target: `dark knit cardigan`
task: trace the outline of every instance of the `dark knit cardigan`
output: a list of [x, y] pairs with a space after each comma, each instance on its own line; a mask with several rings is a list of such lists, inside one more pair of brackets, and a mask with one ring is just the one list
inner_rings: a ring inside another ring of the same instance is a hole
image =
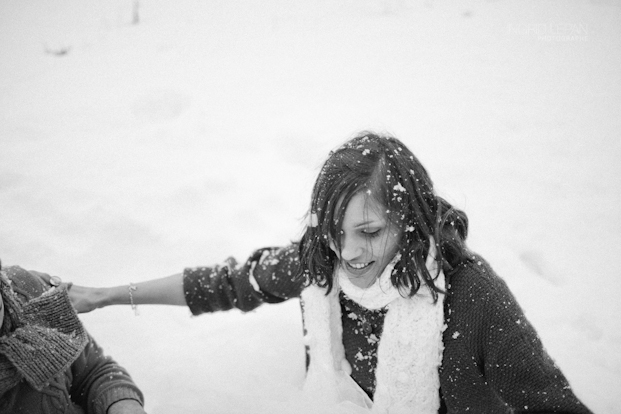
[[[70, 303], [68, 296], [61, 288], [52, 293], [45, 293], [52, 287], [41, 278], [19, 267], [10, 267], [2, 270], [3, 276], [11, 280], [9, 288], [5, 282], [2, 287], [5, 316], [0, 334], [0, 413], [49, 414], [106, 414], [110, 406], [116, 402], [127, 399], [133, 399], [143, 403], [143, 396], [126, 371], [113, 360], [104, 354], [102, 348], [86, 333]], [[11, 336], [22, 338], [17, 340]]]
[[[535, 330], [529, 322], [505, 283], [481, 257], [473, 256], [447, 276], [447, 294], [444, 304], [445, 320], [447, 327], [443, 334], [444, 350], [440, 373], [441, 413], [527, 413], [591, 413], [573, 393], [566, 379], [545, 350]], [[265, 302], [275, 303], [299, 296], [303, 288], [303, 281], [296, 277], [299, 266], [297, 245], [284, 248], [270, 248], [258, 250], [241, 266], [231, 257], [222, 265], [184, 269], [184, 290], [187, 303], [193, 315], [236, 308], [247, 312]], [[362, 359], [354, 357], [359, 353], [374, 355], [378, 342], [366, 340], [371, 331], [381, 340], [381, 329], [385, 312], [366, 313], [374, 326], [360, 330], [359, 318], [346, 317], [353, 310], [359, 313], [370, 312], [341, 294], [343, 337], [346, 357], [352, 366], [352, 378], [372, 397], [374, 386], [376, 360]]]

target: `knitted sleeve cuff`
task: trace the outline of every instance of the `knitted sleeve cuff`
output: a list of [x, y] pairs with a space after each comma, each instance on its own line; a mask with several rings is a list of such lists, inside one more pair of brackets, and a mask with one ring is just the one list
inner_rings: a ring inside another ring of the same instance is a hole
[[100, 395], [95, 403], [96, 414], [106, 414], [110, 406], [118, 401], [130, 399], [138, 401], [142, 405], [144, 405], [144, 401], [142, 396], [135, 388], [128, 386], [124, 386], [122, 387], [114, 387], [105, 391]]
[[233, 258], [227, 259], [223, 264], [210, 267], [185, 268], [183, 274], [183, 285], [186, 302], [192, 313], [196, 315], [206, 312], [222, 311], [236, 308], [246, 312], [254, 309], [264, 302], [277, 303], [299, 295], [304, 281], [297, 277], [299, 263], [295, 246], [290, 246], [286, 248], [266, 248], [255, 251], [246, 262], [240, 264]]

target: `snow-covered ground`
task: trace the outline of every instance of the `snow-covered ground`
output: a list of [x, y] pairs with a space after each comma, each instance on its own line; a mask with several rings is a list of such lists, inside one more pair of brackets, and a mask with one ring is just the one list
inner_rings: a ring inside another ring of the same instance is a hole
[[[621, 280], [617, 261], [621, 256], [621, 4], [618, 0], [534, 1], [333, 0], [205, 1], [139, 0], [138, 23], [132, 25], [134, 0], [0, 0], [0, 256], [2, 262], [57, 274], [78, 284], [105, 286], [169, 275], [189, 266], [212, 264], [232, 255], [243, 259], [255, 247], [284, 244], [300, 235], [314, 176], [328, 151], [359, 130], [369, 128], [392, 132], [405, 141], [426, 165], [440, 193], [470, 214], [470, 246], [487, 258], [509, 284], [578, 395], [597, 413], [621, 413], [618, 401], [621, 390]], [[187, 309], [143, 306], [136, 318], [128, 307], [107, 308], [81, 317], [106, 350], [129, 369], [146, 394], [149, 413], [285, 413], [288, 400], [295, 399], [304, 375], [300, 312], [296, 300], [244, 314], [236, 311], [191, 318]]]

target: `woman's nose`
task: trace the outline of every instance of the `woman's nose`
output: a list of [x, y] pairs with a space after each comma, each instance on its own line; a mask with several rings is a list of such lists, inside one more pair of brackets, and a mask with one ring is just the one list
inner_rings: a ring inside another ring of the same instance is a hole
[[351, 261], [359, 257], [363, 252], [363, 246], [356, 238], [343, 236], [341, 243], [341, 251], [340, 255], [342, 260]]

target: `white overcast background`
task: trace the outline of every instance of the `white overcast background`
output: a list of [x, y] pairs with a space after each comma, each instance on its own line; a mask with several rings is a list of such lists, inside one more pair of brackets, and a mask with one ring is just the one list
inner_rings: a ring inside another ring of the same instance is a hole
[[[166, 276], [190, 266], [214, 264], [232, 255], [242, 260], [256, 247], [286, 244], [300, 236], [314, 178], [327, 153], [360, 129], [391, 132], [403, 140], [426, 166], [439, 192], [470, 216], [470, 248], [483, 255], [508, 283], [577, 393], [596, 413], [621, 413], [618, 400], [621, 390], [621, 279], [618, 261], [621, 257], [621, 2], [617, 0], [534, 1], [332, 0], [229, 1], [117, 0], [0, 0], [0, 258], [4, 264], [49, 272], [80, 285], [108, 286]], [[145, 394], [149, 413], [283, 413], [298, 396], [305, 372], [299, 304], [296, 299], [243, 315], [236, 311], [190, 318], [187, 308], [141, 306], [138, 318], [126, 307], [107, 308], [80, 317], [106, 351], [128, 368]]]

